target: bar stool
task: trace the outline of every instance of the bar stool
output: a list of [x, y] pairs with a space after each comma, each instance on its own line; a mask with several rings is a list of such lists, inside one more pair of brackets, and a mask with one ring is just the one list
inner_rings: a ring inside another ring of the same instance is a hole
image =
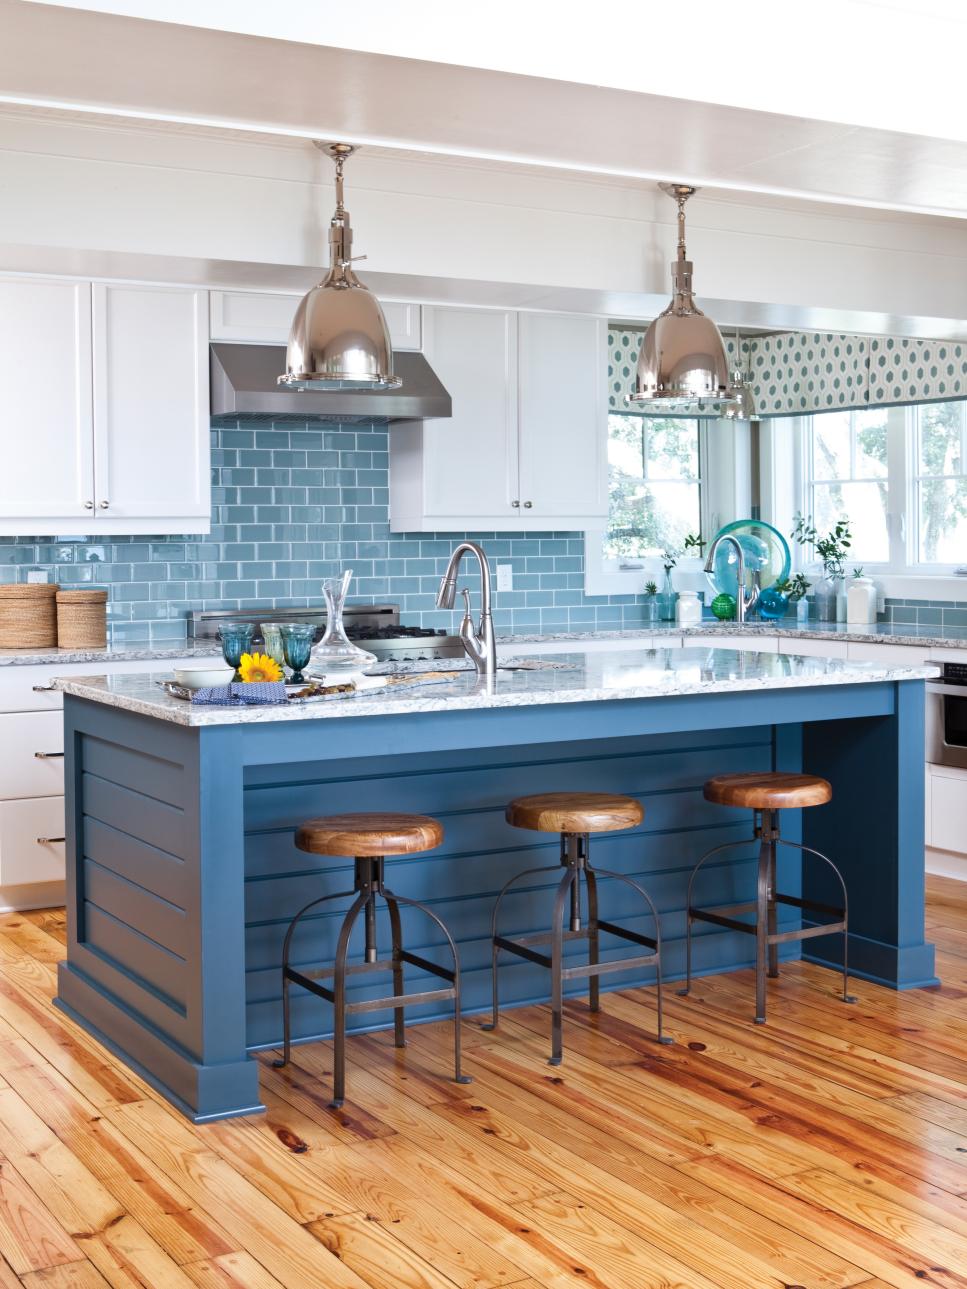
[[[322, 896], [305, 905], [290, 923], [284, 940], [282, 978], [284, 1041], [282, 1059], [272, 1062], [277, 1069], [289, 1063], [291, 1047], [290, 983], [297, 984], [335, 1005], [333, 1108], [344, 1103], [346, 1016], [361, 1012], [394, 1009], [395, 1046], [405, 1047], [404, 1007], [453, 999], [454, 1007], [454, 1080], [465, 1085], [473, 1080], [461, 1074], [461, 1005], [459, 957], [453, 938], [442, 920], [427, 906], [389, 891], [384, 882], [384, 856], [422, 852], [442, 843], [443, 827], [436, 819], [418, 814], [363, 813], [338, 815], [309, 820], [298, 828], [294, 842], [299, 849], [315, 855], [355, 857], [354, 890]], [[305, 914], [326, 901], [356, 895], [343, 921], [338, 939], [334, 967], [302, 972], [289, 966], [294, 931]], [[399, 905], [417, 908], [442, 930], [454, 959], [451, 971], [403, 948]], [[393, 978], [393, 995], [346, 1003], [346, 976], [390, 971]], [[445, 981], [448, 987], [404, 994], [403, 963], [413, 965]], [[391, 957], [379, 959], [376, 926], [377, 896], [384, 900], [389, 914], [392, 946]], [[361, 912], [364, 916], [365, 949], [363, 962], [346, 965], [351, 934]], [[332, 990], [317, 982], [332, 976]]]
[[[608, 793], [586, 792], [563, 792], [526, 796], [510, 801], [504, 815], [513, 827], [560, 834], [560, 864], [566, 869], [557, 887], [553, 910], [551, 931], [512, 938], [498, 935], [498, 916], [503, 899], [514, 885], [527, 877], [558, 868], [554, 864], [520, 872], [506, 883], [497, 898], [492, 917], [492, 968], [493, 1008], [491, 1024], [482, 1027], [489, 1030], [497, 1028], [499, 1009], [497, 961], [501, 948], [550, 970], [552, 989], [552, 1028], [550, 1065], [559, 1065], [562, 1059], [563, 987], [565, 980], [589, 977], [590, 1010], [599, 1010], [599, 979], [602, 974], [655, 965], [657, 982], [657, 1042], [670, 1044], [673, 1040], [662, 1035], [662, 995], [660, 957], [660, 926], [656, 908], [645, 890], [626, 875], [592, 867], [589, 855], [589, 834], [635, 827], [645, 817], [641, 804], [633, 798]], [[599, 918], [597, 882], [599, 875], [622, 882], [643, 898], [655, 921], [655, 938], [647, 937]], [[601, 962], [599, 958], [599, 933], [603, 931], [649, 949], [648, 953]], [[563, 966], [563, 943], [578, 939], [588, 940], [588, 964]], [[581, 876], [587, 888], [587, 923], [582, 927]], [[551, 944], [551, 956], [537, 951], [534, 946]], [[565, 905], [569, 905], [569, 928], [564, 930]]]
[[[857, 999], [848, 993], [848, 900], [845, 882], [839, 868], [823, 853], [780, 836], [778, 811], [822, 805], [832, 799], [832, 786], [823, 778], [806, 774], [768, 772], [726, 774], [709, 779], [704, 786], [704, 798], [712, 803], [753, 809], [753, 838], [714, 847], [702, 857], [689, 878], [687, 904], [686, 985], [678, 994], [686, 997], [691, 987], [692, 925], [695, 919], [756, 936], [756, 1024], [766, 1023], [766, 977], [778, 978], [778, 944], [843, 932], [843, 1003], [854, 1003]], [[750, 840], [759, 842], [756, 900], [743, 904], [702, 909], [693, 905], [692, 890], [698, 872], [711, 857], [735, 846], [748, 845]], [[842, 908], [826, 905], [777, 892], [776, 855], [779, 844], [793, 847], [822, 859], [834, 872], [842, 890]], [[828, 915], [836, 920], [793, 931], [777, 932], [777, 906], [781, 904]], [[755, 912], [755, 919], [751, 923], [738, 920], [734, 915]]]

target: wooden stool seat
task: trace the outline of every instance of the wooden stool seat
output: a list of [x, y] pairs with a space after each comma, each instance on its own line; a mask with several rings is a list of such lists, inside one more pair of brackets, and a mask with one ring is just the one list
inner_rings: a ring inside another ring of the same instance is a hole
[[632, 798], [618, 794], [591, 792], [560, 792], [531, 795], [515, 799], [506, 806], [505, 817], [515, 827], [544, 832], [582, 834], [615, 830], [633, 827], [643, 820], [644, 812], [640, 803]]
[[373, 812], [336, 815], [308, 820], [298, 828], [295, 838], [296, 848], [314, 854], [353, 857], [375, 857], [406, 854], [428, 850], [441, 844], [444, 834], [442, 825], [431, 817], [415, 814]]
[[750, 808], [756, 810], [774, 810], [809, 807], [823, 804], [831, 800], [832, 788], [828, 781], [815, 775], [777, 772], [735, 773], [715, 776], [704, 784], [704, 799], [723, 805]]

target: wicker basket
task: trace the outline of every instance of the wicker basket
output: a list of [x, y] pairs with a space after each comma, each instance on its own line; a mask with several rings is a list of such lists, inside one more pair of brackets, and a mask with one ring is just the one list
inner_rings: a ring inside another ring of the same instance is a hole
[[0, 584], [0, 648], [49, 648], [57, 645], [57, 623], [55, 597], [58, 589], [56, 584], [44, 583]]
[[57, 642], [60, 648], [102, 648], [106, 646], [106, 605], [108, 594], [107, 590], [80, 589], [76, 590], [58, 589], [56, 597], [57, 621]]

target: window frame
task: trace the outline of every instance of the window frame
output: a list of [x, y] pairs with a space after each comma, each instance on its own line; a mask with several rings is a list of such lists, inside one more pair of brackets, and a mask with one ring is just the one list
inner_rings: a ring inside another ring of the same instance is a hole
[[[919, 419], [927, 401], [887, 406], [888, 430], [887, 479], [888, 487], [887, 529], [890, 551], [888, 561], [855, 560], [881, 584], [885, 594], [945, 598], [947, 594], [963, 597], [965, 578], [956, 569], [967, 568], [967, 554], [960, 563], [920, 561], [919, 556], [920, 506], [920, 481], [926, 478], [967, 478], [967, 468], [960, 475], [928, 476], [919, 473]], [[827, 413], [818, 413], [792, 418], [795, 448], [796, 476], [794, 485], [795, 507], [808, 515], [813, 513], [812, 436], [814, 419]], [[822, 569], [819, 560], [804, 557], [801, 547], [793, 546], [793, 567], [814, 575]], [[961, 440], [967, 450], [967, 401], [936, 399], [930, 403], [956, 402], [964, 404]], [[966, 453], [961, 457], [967, 467]]]
[[[609, 525], [603, 523], [585, 530], [585, 593], [589, 595], [626, 595], [642, 594], [647, 581], [661, 582], [664, 575], [664, 563], [660, 556], [643, 558], [634, 568], [620, 568], [621, 560], [604, 558], [604, 544]], [[708, 453], [708, 418], [691, 418], [681, 418], [698, 422], [698, 472], [696, 480], [683, 480], [682, 483], [696, 483], [698, 487], [700, 532], [705, 536], [709, 525], [708, 491], [705, 476]], [[697, 588], [701, 579], [701, 561], [696, 558], [680, 558], [676, 566], [678, 578], [688, 580], [694, 575]], [[610, 408], [608, 415], [630, 415]]]

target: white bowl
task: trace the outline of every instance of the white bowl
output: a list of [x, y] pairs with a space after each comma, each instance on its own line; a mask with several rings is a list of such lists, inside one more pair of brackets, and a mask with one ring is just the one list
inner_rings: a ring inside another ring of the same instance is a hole
[[195, 667], [175, 669], [174, 674], [175, 682], [189, 689], [195, 690], [211, 686], [225, 685], [230, 683], [234, 675], [232, 668], [222, 665], [207, 664]]

